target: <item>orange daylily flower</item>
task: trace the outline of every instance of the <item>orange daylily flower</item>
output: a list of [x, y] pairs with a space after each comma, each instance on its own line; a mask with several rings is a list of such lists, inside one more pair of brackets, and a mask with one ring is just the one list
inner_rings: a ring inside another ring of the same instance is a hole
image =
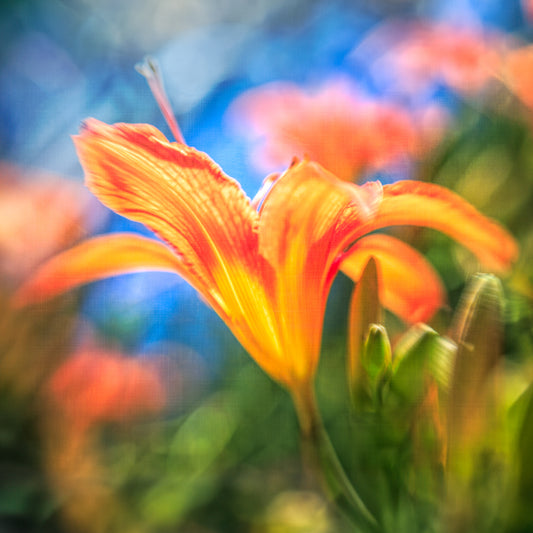
[[[207, 155], [181, 143], [171, 143], [156, 129], [148, 125], [105, 124], [90, 118], [75, 142], [89, 188], [102, 202], [115, 211], [152, 229], [165, 243], [134, 235], [120, 234], [98, 237], [67, 251], [48, 262], [19, 290], [19, 302], [34, 301], [99, 278], [139, 270], [162, 270], [175, 272], [190, 282], [226, 323], [243, 346], [267, 373], [297, 395], [308, 388], [313, 378], [319, 357], [323, 316], [330, 286], [344, 259], [357, 258], [358, 248], [348, 249], [353, 242], [371, 232], [389, 225], [413, 224], [435, 228], [446, 233], [470, 249], [491, 268], [506, 269], [517, 256], [517, 246], [512, 237], [496, 223], [488, 220], [455, 194], [437, 185], [408, 181], [383, 186], [378, 182], [369, 182], [361, 186], [341, 181], [317, 164], [306, 160], [297, 162], [276, 179], [268, 192], [250, 202], [236, 182], [225, 174]], [[400, 276], [403, 282], [419, 284], [418, 273], [412, 268]], [[399, 247], [396, 266], [403, 261], [409, 264], [413, 256]], [[394, 285], [399, 276], [384, 276], [384, 282]], [[421, 305], [425, 305], [425, 295], [419, 291]]]
[[166, 404], [166, 392], [155, 365], [138, 359], [128, 358], [117, 351], [93, 349], [82, 349], [67, 359], [53, 374], [46, 386], [46, 395], [51, 404], [80, 429], [88, 428], [96, 423], [109, 422], [126, 422], [140, 415], [153, 414], [160, 412]]
[[253, 160], [260, 169], [268, 171], [274, 168], [286, 168], [294, 156], [309, 157], [340, 178], [347, 181], [359, 181], [363, 172], [380, 169], [407, 158], [416, 157], [434, 145], [442, 130], [444, 115], [435, 108], [417, 117], [401, 107], [390, 102], [376, 100], [364, 95], [354, 84], [346, 80], [335, 80], [327, 83], [314, 93], [308, 93], [292, 83], [274, 83], [247, 91], [236, 100], [229, 115], [238, 123], [245, 126], [245, 134], [261, 140]]

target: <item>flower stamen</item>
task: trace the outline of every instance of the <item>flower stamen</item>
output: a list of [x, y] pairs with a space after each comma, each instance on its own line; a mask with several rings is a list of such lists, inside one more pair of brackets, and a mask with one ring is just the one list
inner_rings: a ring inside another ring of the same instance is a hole
[[135, 69], [146, 78], [151, 91], [173, 135], [178, 143], [186, 144], [183, 135], [174, 115], [164, 87], [163, 81], [159, 67], [156, 61], [149, 56], [146, 56], [143, 62], [135, 65]]

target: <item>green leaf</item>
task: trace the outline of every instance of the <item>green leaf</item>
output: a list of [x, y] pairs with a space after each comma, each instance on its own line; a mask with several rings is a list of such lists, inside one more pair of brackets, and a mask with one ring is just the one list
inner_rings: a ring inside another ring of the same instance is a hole
[[512, 507], [510, 512], [508, 521], [509, 523], [508, 532], [524, 532], [533, 530], [533, 515], [531, 512], [531, 494], [533, 494], [533, 458], [531, 452], [533, 448], [533, 383], [519, 398], [517, 407], [522, 413], [521, 422], [518, 433], [515, 458], [517, 475], [516, 484], [516, 490], [512, 500]]
[[462, 298], [453, 329], [453, 336], [458, 344], [458, 348], [453, 367], [448, 404], [448, 419], [449, 451], [452, 455], [464, 447], [468, 447], [476, 441], [488, 424], [493, 396], [491, 388], [494, 371], [501, 356], [503, 293], [500, 282], [495, 276], [487, 274], [477, 274], [471, 281]]

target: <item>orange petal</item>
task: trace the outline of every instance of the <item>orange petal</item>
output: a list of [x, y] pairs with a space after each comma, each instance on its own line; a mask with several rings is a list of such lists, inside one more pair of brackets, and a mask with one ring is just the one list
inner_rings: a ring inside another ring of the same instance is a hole
[[74, 139], [81, 162], [86, 174], [86, 182], [94, 194], [106, 205], [121, 215], [144, 224], [155, 232], [175, 250], [189, 270], [189, 276], [195, 279], [194, 285], [204, 294], [216, 288], [225, 297], [239, 299], [239, 289], [234, 286], [230, 272], [233, 264], [241, 264], [251, 273], [257, 271], [257, 213], [237, 182], [226, 175], [207, 155], [183, 144], [169, 143], [157, 129], [149, 125], [105, 124], [90, 118], [81, 133]]
[[342, 182], [319, 165], [308, 161], [293, 164], [274, 184], [264, 200], [260, 214], [259, 239], [259, 251], [269, 262], [276, 273], [275, 305], [276, 315], [283, 317], [280, 321], [282, 344], [290, 351], [293, 382], [305, 382], [314, 372], [319, 355], [323, 316], [328, 292], [333, 276], [329, 273], [336, 272], [336, 259], [346, 245], [344, 241], [345, 235], [337, 233], [340, 216], [349, 205], [359, 214], [354, 214], [354, 220], [368, 216], [367, 196], [363, 193], [366, 189]]
[[172, 272], [182, 275], [187, 275], [182, 262], [169, 248], [160, 242], [133, 234], [111, 234], [88, 240], [54, 257], [43, 265], [15, 294], [15, 304], [23, 305], [47, 299], [83, 284], [121, 274], [144, 271], [161, 271]]
[[498, 223], [484, 216], [471, 205], [456, 194], [441, 186], [424, 182], [406, 180], [383, 186], [383, 199], [374, 218], [359, 229], [358, 237], [380, 228], [397, 225], [409, 225], [422, 226], [438, 230], [446, 234], [473, 252], [485, 267], [497, 271], [506, 271], [518, 257], [518, 246], [514, 238]]
[[345, 257], [341, 265], [341, 270], [355, 281], [359, 279], [370, 257], [374, 257], [379, 266], [380, 278], [379, 290], [382, 304], [407, 322], [412, 323], [429, 320], [432, 316], [445, 302], [445, 294], [441, 281], [433, 268], [424, 257], [408, 245], [397, 239], [384, 234], [373, 234], [357, 241]]
[[188, 281], [208, 300], [244, 347], [269, 374], [283, 383], [288, 383], [288, 365], [282, 366], [279, 360], [286, 355], [281, 347], [275, 321], [276, 312], [272, 307], [273, 270], [265, 259], [258, 254], [258, 229], [259, 215], [236, 181], [225, 175], [207, 155], [183, 144], [169, 143], [158, 130], [148, 125], [117, 124], [111, 127], [91, 118], [75, 141], [79, 156], [86, 173], [87, 184], [103, 203], [118, 213], [144, 224], [160, 236], [176, 251]]

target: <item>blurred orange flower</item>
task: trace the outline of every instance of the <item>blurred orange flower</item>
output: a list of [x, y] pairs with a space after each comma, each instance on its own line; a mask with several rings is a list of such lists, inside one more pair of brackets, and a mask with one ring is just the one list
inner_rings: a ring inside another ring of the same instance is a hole
[[58, 410], [79, 428], [88, 428], [97, 423], [108, 422], [122, 422], [129, 421], [140, 415], [153, 414], [160, 412], [166, 404], [166, 392], [156, 367], [148, 361], [127, 357], [120, 352], [92, 348], [82, 349], [64, 361], [51, 377], [46, 387], [46, 393], [54, 408]]
[[[18, 293], [19, 303], [49, 297], [77, 285], [105, 277], [140, 270], [173, 271], [188, 280], [220, 316], [249, 353], [266, 372], [290, 389], [295, 396], [308, 390], [318, 362], [325, 305], [331, 283], [341, 265], [373, 254], [373, 246], [348, 247], [356, 240], [363, 244], [366, 235], [385, 226], [411, 224], [439, 229], [472, 250], [489, 268], [506, 269], [517, 256], [516, 242], [501, 226], [487, 219], [454, 193], [433, 184], [409, 181], [383, 186], [377, 181], [360, 186], [338, 180], [319, 165], [306, 160], [295, 163], [272, 183], [270, 190], [250, 202], [234, 179], [229, 178], [207, 155], [181, 143], [171, 143], [156, 129], [150, 125], [105, 124], [90, 118], [75, 141], [89, 187], [102, 202], [120, 214], [145, 224], [168, 244], [129, 234], [114, 234], [89, 240], [47, 262]], [[405, 286], [430, 284], [433, 278], [421, 279], [418, 269], [397, 269], [402, 260], [410, 266], [414, 252], [402, 256], [402, 248], [379, 246], [383, 283], [405, 295]], [[388, 276], [386, 253], [396, 254], [393, 270], [404, 274]], [[425, 291], [418, 291], [421, 305], [428, 309]], [[431, 302], [433, 310], [443, 302]]]
[[373, 69], [375, 74], [379, 77], [389, 78], [394, 85], [412, 93], [423, 92], [427, 86], [436, 82], [443, 82], [457, 91], [468, 94], [476, 93], [484, 87], [498, 67], [500, 52], [506, 46], [504, 38], [495, 32], [490, 33], [477, 26], [454, 26], [443, 23], [419, 22], [406, 23], [390, 22], [383, 25], [354, 50], [354, 57], [377, 56]]
[[157, 367], [159, 359], [144, 360], [140, 358], [132, 358], [120, 352], [98, 347], [90, 343], [79, 349], [60, 364], [47, 380], [41, 390], [41, 399], [44, 409], [40, 421], [44, 449], [42, 458], [51, 486], [57, 495], [58, 510], [70, 531], [89, 533], [132, 529], [126, 526], [127, 514], [113, 481], [114, 472], [109, 462], [104, 459], [102, 443], [97, 430], [104, 424], [110, 422], [124, 424], [138, 417], [158, 414], [167, 404], [167, 391], [162, 376]]
[[396, 162], [419, 156], [434, 145], [442, 131], [444, 123], [444, 112], [435, 107], [415, 116], [403, 108], [390, 102], [382, 101], [365, 96], [355, 85], [347, 80], [335, 80], [325, 83], [316, 93], [306, 92], [294, 84], [279, 82], [249, 90], [237, 99], [230, 112], [232, 119], [242, 128], [244, 133], [258, 139], [260, 144], [254, 155], [254, 162], [261, 170], [268, 171], [278, 168], [286, 168], [294, 156], [307, 157], [317, 162], [341, 179], [348, 181], [359, 181], [363, 172], [381, 169]]
[[503, 56], [501, 67], [499, 74], [499, 79], [528, 107], [533, 108], [533, 45], [521, 46], [508, 51]]
[[93, 212], [89, 217], [89, 209], [92, 199], [82, 185], [42, 172], [29, 171], [10, 163], [0, 162], [0, 215], [2, 222], [0, 226], [0, 274], [18, 280], [33, 269], [36, 265], [91, 230], [98, 219]]

